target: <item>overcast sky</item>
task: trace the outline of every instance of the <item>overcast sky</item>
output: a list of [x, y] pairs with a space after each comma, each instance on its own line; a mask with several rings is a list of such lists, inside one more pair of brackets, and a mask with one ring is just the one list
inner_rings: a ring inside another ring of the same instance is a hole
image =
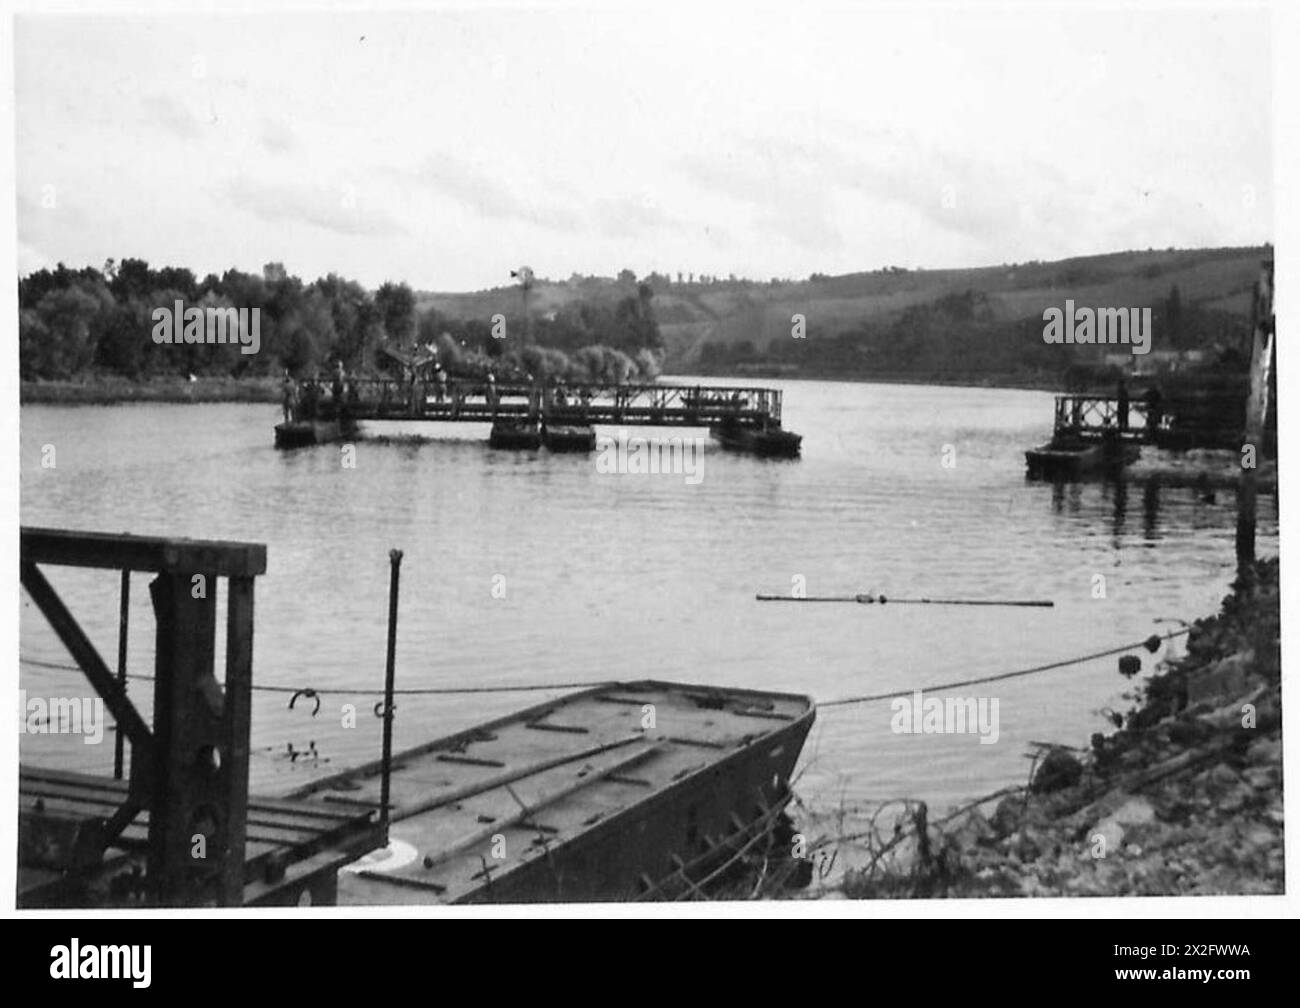
[[470, 290], [499, 285], [521, 263], [548, 277], [632, 270], [799, 277], [877, 268], [982, 265], [1134, 248], [1256, 244], [1273, 240], [1270, 35], [1268, 13], [892, 10], [822, 12], [791, 3], [787, 11], [656, 9], [634, 15], [584, 10], [141, 17], [21, 17], [15, 31], [16, 149], [20, 273], [59, 261], [78, 266], [131, 256], [206, 272], [278, 261], [308, 280], [333, 270], [372, 286], [391, 278], [424, 290]]

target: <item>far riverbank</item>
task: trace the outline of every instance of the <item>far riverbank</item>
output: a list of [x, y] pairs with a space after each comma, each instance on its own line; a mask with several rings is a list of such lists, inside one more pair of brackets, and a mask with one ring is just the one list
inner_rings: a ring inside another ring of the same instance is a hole
[[[113, 375], [101, 375], [68, 380], [23, 380], [20, 385], [20, 404], [107, 405], [137, 402], [174, 402], [178, 403], [255, 402], [278, 403], [280, 397], [279, 380], [273, 377], [236, 378], [224, 376], [197, 376], [192, 380], [185, 376], [173, 375], [134, 379]], [[939, 385], [952, 387], [999, 388], [1060, 392], [1061, 386], [1044, 377], [1014, 376], [964, 376], [836, 375], [788, 374], [771, 371], [760, 373], [729, 371], [722, 374], [703, 376], [692, 373], [692, 378], [717, 377], [734, 381], [805, 380], [824, 380], [905, 385]]]
[[732, 381], [757, 381], [780, 380], [825, 381], [899, 385], [922, 385], [976, 388], [1000, 388], [1061, 393], [1066, 392], [1060, 377], [1048, 374], [990, 373], [902, 373], [894, 372], [854, 373], [826, 370], [754, 365], [752, 366], [713, 368], [702, 371], [691, 368], [685, 369], [692, 375], [705, 378], [720, 378]]
[[134, 380], [116, 376], [97, 376], [76, 380], [54, 381], [22, 381], [20, 387], [20, 404], [109, 405], [137, 402], [206, 403], [233, 402], [256, 402], [279, 403], [279, 382], [273, 377], [237, 378], [218, 376], [197, 377], [192, 380], [185, 376], [164, 376]]

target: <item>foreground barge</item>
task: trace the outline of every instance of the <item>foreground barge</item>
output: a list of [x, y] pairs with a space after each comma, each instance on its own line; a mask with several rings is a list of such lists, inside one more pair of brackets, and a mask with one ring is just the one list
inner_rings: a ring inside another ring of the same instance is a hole
[[[392, 756], [390, 744], [399, 551], [391, 551], [389, 660], [384, 689], [384, 740], [379, 760], [317, 781], [288, 796], [249, 796], [254, 580], [267, 569], [264, 544], [21, 528], [21, 583], [119, 728], [113, 777], [24, 763], [19, 779], [17, 905], [27, 908], [314, 905], [516, 901], [662, 899], [693, 893], [745, 853], [790, 852], [780, 838], [792, 773], [815, 716], [811, 699], [793, 694], [641, 681], [593, 687]], [[115, 675], [44, 572], [46, 567], [78, 567], [119, 572], [119, 672]], [[125, 688], [132, 574], [149, 573], [154, 635], [152, 707], [142, 714]], [[211, 586], [205, 594], [191, 592], [197, 575]], [[216, 618], [218, 582], [226, 619]]]
[[[395, 756], [392, 767], [390, 845], [339, 874], [340, 904], [400, 904], [627, 900], [679, 895], [772, 826], [789, 799], [789, 780], [815, 715], [812, 700], [798, 695], [643, 681], [599, 687], [529, 709]], [[294, 796], [333, 807], [378, 804], [382, 766], [373, 764], [314, 784]]]

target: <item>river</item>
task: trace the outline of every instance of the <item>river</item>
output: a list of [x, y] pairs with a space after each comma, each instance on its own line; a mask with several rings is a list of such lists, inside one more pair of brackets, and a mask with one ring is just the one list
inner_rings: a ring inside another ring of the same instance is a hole
[[[336, 445], [280, 453], [271, 446], [278, 409], [264, 405], [25, 406], [21, 411], [21, 514], [24, 524], [265, 542], [269, 569], [256, 583], [255, 682], [316, 689], [382, 687], [390, 547], [404, 549], [397, 675], [399, 689], [654, 678], [802, 692], [822, 701], [990, 675], [1102, 650], [1169, 628], [1155, 618], [1193, 619], [1214, 612], [1232, 577], [1235, 496], [1095, 483], [1056, 487], [1026, 482], [1022, 452], [1051, 433], [1052, 396], [1036, 391], [771, 380], [785, 391], [785, 424], [806, 438], [798, 461], [768, 461], [705, 447], [698, 476], [601, 472], [595, 456], [493, 452], [480, 425], [383, 426], [383, 439], [358, 441], [352, 469]], [[797, 789], [802, 801], [820, 810], [910, 795], [945, 807], [1024, 779], [1031, 739], [1084, 745], [1130, 688], [1111, 657], [959, 692], [998, 700], [998, 736], [894, 733], [889, 701], [822, 710], [806, 747]], [[379, 754], [380, 725], [368, 700], [326, 695], [316, 717], [313, 702], [260, 691], [254, 698], [252, 788], [273, 793]], [[421, 743], [555, 693], [402, 697], [394, 728], [399, 747]], [[52, 568], [48, 572], [111, 665], [117, 652], [117, 574]], [[20, 642], [22, 685], [32, 696], [65, 696], [86, 690], [78, 673], [47, 665], [71, 662], [24, 594]], [[810, 593], [1053, 599], [1052, 609], [760, 603], [755, 592], [790, 593], [797, 576]], [[112, 768], [112, 742], [92, 747], [71, 736], [24, 735], [22, 758], [100, 772]], [[132, 581], [131, 671], [152, 673], [152, 625], [145, 574]], [[1260, 553], [1276, 552], [1276, 500], [1261, 497]], [[340, 705], [352, 701], [362, 712], [356, 727], [343, 727]], [[137, 682], [131, 694], [147, 712], [150, 685]]]

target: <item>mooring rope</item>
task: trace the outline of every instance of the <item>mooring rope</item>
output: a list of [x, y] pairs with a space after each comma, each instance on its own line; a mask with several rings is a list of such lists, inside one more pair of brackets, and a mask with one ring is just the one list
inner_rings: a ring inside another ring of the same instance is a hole
[[[1152, 635], [1142, 640], [1081, 656], [1009, 672], [922, 687], [910, 687], [881, 693], [823, 701], [816, 704], [819, 709], [886, 700], [918, 692], [937, 692], [1009, 679], [1057, 669], [1123, 653], [1144, 647], [1154, 654], [1161, 642], [1189, 633], [1191, 627], [1183, 627], [1161, 635]], [[587, 689], [620, 684], [617, 680], [523, 684], [468, 687], [435, 687], [395, 689], [393, 695], [410, 696], [433, 695], [463, 695], [539, 691]], [[309, 698], [329, 695], [370, 697], [384, 695], [381, 688], [332, 687], [321, 689], [274, 684], [254, 684], [250, 687], [255, 691], [299, 695]], [[81, 673], [79, 666], [19, 656], [20, 663], [36, 667]], [[131, 673], [126, 678], [153, 682], [153, 675]]]
[[[618, 684], [613, 680], [598, 681], [462, 687], [398, 688], [393, 691], [394, 695], [437, 695], [494, 693], [575, 689], [583, 689]], [[255, 691], [299, 695], [307, 697], [332, 695], [355, 696], [382, 696], [385, 691], [381, 688], [332, 687], [321, 689], [274, 684], [254, 684], [250, 688]], [[30, 658], [20, 657], [20, 663], [42, 668], [81, 673], [81, 669], [75, 665]], [[143, 681], [154, 681], [156, 676], [129, 672], [126, 678]]]
[[817, 708], [825, 708], [891, 699], [917, 692], [939, 692], [967, 686], [999, 681], [1056, 669], [1122, 653], [1143, 647], [1154, 653], [1161, 642], [1188, 633], [1191, 628], [1186, 627], [1161, 635], [1152, 635], [1146, 639], [1086, 655], [1015, 671], [919, 688], [915, 687], [864, 696], [842, 698], [818, 703]]

